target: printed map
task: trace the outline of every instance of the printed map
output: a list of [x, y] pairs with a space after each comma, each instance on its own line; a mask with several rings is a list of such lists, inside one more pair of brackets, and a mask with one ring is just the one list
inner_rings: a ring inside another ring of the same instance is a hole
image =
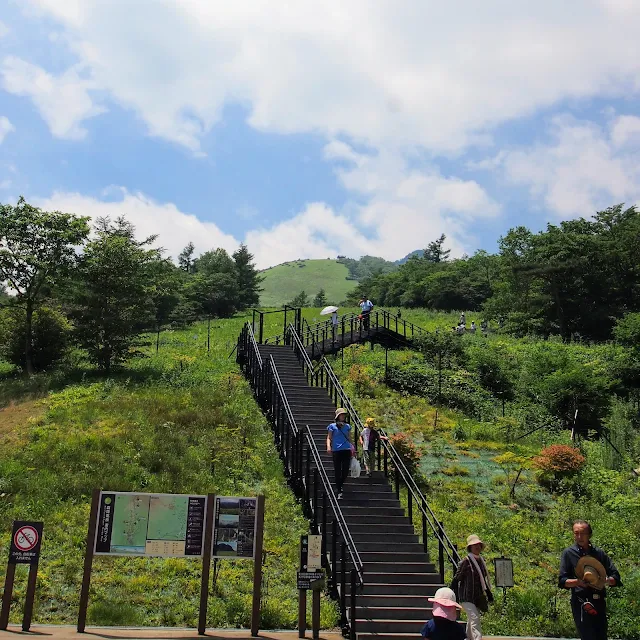
[[113, 519], [113, 529], [111, 537], [111, 550], [123, 553], [144, 553], [146, 544], [149, 513], [149, 496], [120, 494], [116, 495]]
[[151, 496], [149, 508], [148, 525], [145, 537], [149, 540], [176, 541], [184, 541], [186, 537], [188, 506], [188, 496], [178, 495], [167, 495], [163, 496]]

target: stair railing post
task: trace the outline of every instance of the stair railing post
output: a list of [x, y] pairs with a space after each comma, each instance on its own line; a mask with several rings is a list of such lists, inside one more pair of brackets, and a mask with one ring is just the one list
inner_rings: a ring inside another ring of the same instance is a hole
[[[318, 469], [315, 469], [313, 476], [313, 530], [315, 534], [318, 534]], [[310, 453], [310, 447], [306, 450]]]
[[326, 494], [323, 490], [322, 499], [322, 517], [321, 544], [322, 566], [325, 567], [327, 566], [327, 505]]
[[388, 472], [388, 455], [386, 447], [383, 450], [383, 455], [384, 473], [385, 477], [388, 477], [389, 473]]
[[444, 530], [441, 522], [438, 522], [439, 538], [439, 571], [441, 580], [444, 584], [445, 569], [444, 564], [444, 553], [443, 534]]
[[426, 501], [423, 497], [422, 502], [422, 532], [424, 553], [429, 557], [428, 550], [428, 540], [427, 536], [428, 534], [427, 529], [426, 506]]
[[260, 313], [260, 317], [259, 336], [259, 343], [261, 344], [263, 343], [263, 339], [264, 319], [264, 313]]
[[341, 582], [340, 597], [340, 603], [341, 615], [343, 620], [343, 624], [347, 624], [346, 605], [346, 545], [343, 540], [341, 543], [341, 574], [340, 578]]
[[413, 505], [412, 494], [408, 486], [407, 487], [407, 491], [408, 511], [408, 515], [410, 522], [413, 528]]
[[337, 523], [334, 516], [334, 519], [332, 520], [331, 535], [331, 564], [332, 586], [337, 589], [338, 580], [337, 571]]
[[398, 468], [396, 464], [395, 473], [395, 488], [396, 496], [399, 500], [400, 496], [400, 473]]
[[354, 567], [351, 571], [351, 582], [350, 605], [350, 614], [349, 618], [350, 626], [350, 640], [356, 640], [356, 600], [357, 596], [356, 592], [357, 578], [357, 572]]

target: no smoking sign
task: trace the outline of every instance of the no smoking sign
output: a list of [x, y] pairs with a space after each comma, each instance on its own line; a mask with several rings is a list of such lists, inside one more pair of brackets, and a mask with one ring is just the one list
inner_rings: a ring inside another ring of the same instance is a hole
[[38, 562], [39, 558], [43, 527], [43, 522], [38, 522], [14, 521], [9, 558], [9, 564], [32, 564]]

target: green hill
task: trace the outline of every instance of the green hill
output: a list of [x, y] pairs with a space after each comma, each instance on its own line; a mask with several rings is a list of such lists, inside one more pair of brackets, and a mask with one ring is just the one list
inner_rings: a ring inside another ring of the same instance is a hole
[[260, 304], [265, 307], [280, 306], [291, 300], [303, 289], [312, 299], [322, 287], [325, 291], [328, 304], [333, 303], [337, 304], [344, 300], [348, 293], [356, 287], [357, 281], [347, 279], [349, 272], [348, 267], [334, 260], [326, 259], [322, 260], [304, 260], [287, 262], [265, 270], [261, 273], [265, 278], [262, 284], [263, 290], [260, 296]]

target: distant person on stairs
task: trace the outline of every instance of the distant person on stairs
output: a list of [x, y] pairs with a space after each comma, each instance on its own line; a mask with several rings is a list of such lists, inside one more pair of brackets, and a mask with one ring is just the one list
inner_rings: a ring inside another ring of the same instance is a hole
[[336, 309], [336, 311], [332, 312], [331, 316], [332, 332], [332, 336], [333, 344], [336, 344], [337, 340], [336, 341], [337, 336], [339, 321], [338, 313]]
[[434, 597], [428, 599], [433, 605], [432, 619], [425, 624], [421, 632], [422, 637], [432, 640], [464, 640], [466, 636], [464, 628], [457, 621], [457, 614], [461, 606], [457, 603], [455, 593], [450, 588], [442, 587], [436, 591]]
[[375, 459], [378, 440], [387, 440], [386, 436], [383, 436], [377, 431], [376, 426], [375, 419], [369, 416], [365, 421], [365, 427], [360, 436], [360, 443], [362, 447], [365, 468], [367, 476], [371, 477], [371, 473], [375, 468]]
[[466, 636], [468, 640], [482, 640], [480, 613], [488, 611], [488, 604], [494, 600], [491, 592], [488, 571], [484, 559], [480, 556], [485, 545], [477, 535], [470, 535], [467, 539], [467, 548], [468, 556], [461, 561], [454, 578], [452, 587], [456, 590], [457, 585], [458, 598], [467, 616]]
[[364, 330], [369, 330], [370, 324], [370, 315], [374, 307], [373, 303], [366, 297], [363, 297], [360, 301], [359, 305], [361, 309], [362, 321]]
[[346, 421], [347, 414], [346, 410], [342, 408], [337, 408], [335, 415], [335, 422], [331, 423], [327, 428], [327, 438], [326, 443], [327, 451], [332, 453], [334, 465], [337, 495], [338, 499], [342, 498], [342, 491], [344, 482], [348, 475], [352, 452], [350, 438], [351, 427]]

